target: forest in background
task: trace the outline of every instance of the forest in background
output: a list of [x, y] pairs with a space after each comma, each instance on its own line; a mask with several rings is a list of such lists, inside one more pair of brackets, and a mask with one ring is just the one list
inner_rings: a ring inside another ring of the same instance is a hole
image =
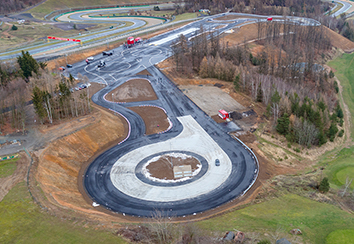
[[[338, 85], [334, 80], [334, 74], [325, 69], [322, 63], [318, 63], [333, 47], [321, 27], [311, 26], [304, 26], [288, 23], [284, 24], [277, 22], [258, 22], [258, 44], [263, 46], [262, 50], [254, 55], [246, 44], [229, 48], [228, 43], [224, 43], [217, 33], [207, 32], [191, 39], [189, 43], [183, 36], [173, 45], [175, 69], [186, 76], [198, 75], [203, 78], [216, 78], [234, 83], [235, 89], [248, 95], [256, 102], [262, 103], [266, 108], [265, 116], [273, 121], [273, 129], [285, 136], [290, 143], [295, 142], [303, 146], [322, 145], [328, 140], [333, 141], [336, 136], [343, 136], [344, 132], [341, 128], [343, 124], [343, 112], [337, 100]], [[204, 33], [202, 25], [199, 32]]]
[[17, 12], [26, 8], [26, 7], [30, 7], [42, 1], [43, 0], [1, 0], [0, 9], [0, 14], [5, 14], [10, 13]]

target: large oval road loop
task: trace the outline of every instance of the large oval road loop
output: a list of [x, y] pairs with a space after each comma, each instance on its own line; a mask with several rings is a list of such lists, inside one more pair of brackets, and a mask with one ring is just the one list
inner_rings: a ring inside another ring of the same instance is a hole
[[[147, 70], [153, 75], [148, 78], [159, 99], [153, 101], [118, 104], [105, 100], [103, 96], [131, 78], [143, 78], [139, 76], [122, 79], [118, 83], [108, 86], [97, 93], [92, 98], [93, 102], [104, 107], [118, 112], [130, 122], [130, 135], [124, 142], [111, 148], [97, 157], [87, 169], [84, 175], [84, 186], [92, 201], [114, 212], [139, 217], [151, 217], [157, 209], [166, 217], [173, 217], [197, 214], [215, 208], [244, 194], [254, 182], [258, 174], [258, 165], [252, 153], [226, 133], [208, 116], [202, 111], [156, 68], [152, 66]], [[158, 184], [152, 184], [137, 177], [138, 165], [152, 155], [169, 151], [182, 151], [199, 155], [205, 159], [207, 163], [203, 175], [191, 179], [186, 183], [174, 183], [170, 186]], [[173, 125], [171, 129], [164, 133], [146, 136], [144, 123], [141, 117], [127, 108], [134, 105], [141, 105], [145, 103], [164, 108]], [[215, 166], [215, 159], [220, 159], [221, 166]]]

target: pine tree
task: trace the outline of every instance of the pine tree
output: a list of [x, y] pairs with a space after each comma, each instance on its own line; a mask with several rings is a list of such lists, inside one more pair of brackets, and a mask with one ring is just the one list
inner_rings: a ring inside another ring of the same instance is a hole
[[234, 82], [233, 82], [235, 90], [238, 91], [239, 91], [240, 87], [240, 74], [237, 74], [234, 79]]
[[321, 182], [319, 186], [319, 191], [323, 193], [327, 193], [329, 191], [330, 187], [329, 182], [327, 177], [324, 177]]
[[262, 84], [260, 81], [257, 92], [257, 96], [256, 101], [261, 103], [263, 100], [263, 95], [262, 86], [261, 88]]
[[26, 81], [28, 81], [28, 79], [31, 75], [32, 77], [32, 72], [38, 74], [39, 69], [39, 65], [35, 59], [30, 55], [28, 51], [24, 52], [25, 51], [22, 51], [22, 55], [17, 58], [17, 61], [22, 71], [22, 74]]
[[277, 120], [278, 123], [276, 127], [277, 132], [281, 134], [286, 135], [289, 131], [289, 126], [290, 122], [289, 117], [287, 113], [283, 113], [285, 114]]
[[32, 98], [34, 106], [35, 111], [39, 118], [42, 124], [44, 118], [47, 116], [46, 111], [43, 104], [44, 102], [44, 92], [40, 90], [36, 85], [33, 89], [32, 96]]

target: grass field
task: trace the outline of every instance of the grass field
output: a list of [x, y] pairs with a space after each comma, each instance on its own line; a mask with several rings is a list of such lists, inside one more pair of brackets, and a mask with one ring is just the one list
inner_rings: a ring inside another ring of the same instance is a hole
[[16, 169], [16, 161], [19, 159], [17, 158], [8, 160], [2, 161], [0, 161], [0, 178], [3, 178], [12, 175]]
[[353, 117], [354, 113], [354, 93], [353, 95], [354, 89], [354, 53], [352, 54], [344, 54], [340, 57], [339, 57], [334, 60], [329, 62], [328, 64], [331, 68], [335, 69], [335, 73], [336, 77], [340, 80], [341, 84], [343, 87], [343, 98], [347, 105], [348, 105], [351, 115], [351, 132], [352, 138], [354, 135]]
[[273, 234], [277, 232], [279, 238], [289, 236], [290, 229], [298, 228], [303, 232], [302, 236], [307, 243], [317, 243], [321, 244], [325, 243], [327, 235], [333, 231], [354, 228], [354, 219], [352, 215], [347, 213], [332, 205], [314, 201], [295, 195], [290, 194], [266, 202], [251, 206], [208, 220], [199, 222], [198, 225], [204, 229], [212, 231], [220, 231], [224, 232], [236, 229], [246, 232], [255, 232]]
[[[79, 35], [79, 33], [90, 35], [87, 31], [81, 30], [77, 30], [73, 29], [65, 31], [52, 25], [32, 22], [31, 25], [16, 25], [19, 29], [14, 31], [13, 30], [7, 31], [0, 31], [0, 51], [8, 51], [19, 47], [19, 45], [23, 46], [25, 43], [30, 44], [38, 44], [46, 42], [46, 36], [53, 36], [64, 37], [68, 38]], [[106, 29], [113, 24], [103, 24], [96, 24], [93, 26], [88, 28], [89, 31], [93, 31]], [[132, 25], [132, 22], [127, 22], [127, 26]], [[11, 35], [11, 38], [7, 38], [8, 34]]]
[[[83, 0], [74, 0], [76, 1], [68, 0], [47, 0], [47, 1], [40, 5], [28, 11], [30, 13], [34, 16], [38, 18], [42, 18], [47, 14], [55, 10], [63, 9], [67, 9], [75, 7], [79, 7], [100, 6], [107, 6], [111, 5], [114, 6], [127, 4], [132, 3], [138, 3], [145, 2], [147, 1], [137, 0]], [[169, 2], [167, 1], [162, 1], [162, 0], [158, 2]]]
[[338, 230], [331, 233], [330, 234], [326, 239], [326, 243], [329, 244], [344, 244], [353, 243], [354, 237], [354, 230], [352, 229], [347, 229], [343, 230]]
[[63, 220], [59, 218], [42, 211], [32, 200], [27, 190], [25, 183], [24, 181], [13, 188], [0, 203], [0, 243], [26, 243], [30, 244], [34, 243], [38, 244], [63, 243], [116, 243], [126, 243], [126, 242], [112, 233], [105, 231], [94, 230], [94, 229], [87, 227], [83, 227], [84, 223], [76, 223], [72, 220]]

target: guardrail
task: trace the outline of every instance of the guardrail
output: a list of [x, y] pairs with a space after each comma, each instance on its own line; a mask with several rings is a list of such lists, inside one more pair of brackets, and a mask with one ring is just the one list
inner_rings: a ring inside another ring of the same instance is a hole
[[[43, 61], [47, 61], [64, 56], [70, 53], [82, 52], [86, 49], [95, 47], [104, 44], [121, 40], [123, 40], [133, 34], [146, 34], [150, 32], [155, 31], [161, 28], [164, 28], [172, 26], [176, 24], [178, 24], [195, 20], [200, 19], [200, 17], [199, 17], [191, 19], [183, 20], [175, 22], [174, 23], [170, 22], [166, 24], [161, 23], [153, 26], [147, 27], [142, 28], [138, 30], [129, 31], [115, 37], [112, 37], [101, 39], [98, 42], [90, 44], [85, 44], [81, 47], [78, 47], [74, 49], [66, 50], [61, 51], [53, 53], [45, 53], [45, 51], [42, 55], [37, 55], [37, 53], [32, 54], [32, 55], [36, 55], [38, 56], [34, 57]], [[95, 39], [90, 39], [93, 40]]]
[[249, 151], [254, 159], [255, 159], [256, 164], [257, 168], [252, 182], [251, 183], [248, 187], [248, 188], [244, 190], [241, 196], [243, 196], [254, 184], [255, 183], [259, 173], [259, 162], [256, 156], [252, 150], [253, 149], [251, 149], [239, 139], [234, 135], [230, 135], [244, 146], [243, 147]]

